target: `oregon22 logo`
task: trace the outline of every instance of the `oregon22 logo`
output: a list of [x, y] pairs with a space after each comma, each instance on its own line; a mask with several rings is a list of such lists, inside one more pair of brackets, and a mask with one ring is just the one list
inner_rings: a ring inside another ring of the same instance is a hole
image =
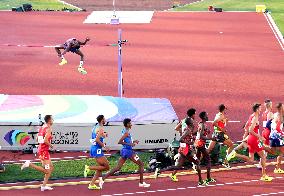
[[24, 145], [30, 140], [30, 136], [25, 132], [20, 130], [12, 130], [8, 132], [4, 137], [4, 138], [7, 142], [8, 143], [12, 146], [16, 144], [19, 144], [23, 146]]

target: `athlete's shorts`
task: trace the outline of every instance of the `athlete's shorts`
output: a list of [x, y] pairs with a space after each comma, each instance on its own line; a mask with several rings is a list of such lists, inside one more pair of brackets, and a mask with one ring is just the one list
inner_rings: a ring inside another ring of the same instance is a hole
[[199, 160], [194, 152], [195, 151], [189, 150], [189, 152], [185, 155], [182, 153], [178, 153], [180, 154], [180, 158], [185, 159], [197, 165], [201, 164], [200, 163]]
[[42, 161], [50, 160], [50, 155], [49, 151], [39, 151], [38, 154], [39, 159]]
[[248, 143], [249, 153], [255, 153], [259, 152], [263, 150], [263, 146], [262, 145], [259, 141], [255, 136], [251, 136], [251, 134], [248, 138], [247, 145]]
[[129, 158], [133, 157], [133, 155], [137, 154], [131, 149], [129, 149], [123, 148], [120, 152], [120, 156], [125, 159], [129, 159]]
[[283, 147], [284, 145], [284, 141], [282, 139], [278, 138], [276, 139], [270, 139], [270, 147]]
[[90, 152], [90, 157], [95, 158], [99, 158], [104, 156], [104, 153], [102, 149], [101, 148], [97, 148], [91, 147]]
[[[80, 48], [80, 46], [76, 46], [78, 47], [71, 47], [69, 51], [73, 53], [76, 53]], [[67, 44], [64, 44], [64, 49], [68, 48], [67, 47]]]
[[262, 131], [262, 136], [265, 138], [264, 145], [269, 146], [270, 144], [270, 139], [269, 138], [270, 134], [270, 130], [268, 128], [264, 128], [263, 133]]
[[218, 142], [222, 142], [222, 143], [228, 139], [229, 139], [228, 135], [227, 135], [223, 132], [217, 132], [215, 131], [212, 135], [212, 140]]

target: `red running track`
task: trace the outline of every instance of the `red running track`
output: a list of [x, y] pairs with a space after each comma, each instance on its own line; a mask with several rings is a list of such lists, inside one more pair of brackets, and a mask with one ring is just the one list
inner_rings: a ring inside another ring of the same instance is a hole
[[[168, 177], [148, 180], [145, 181], [152, 184], [150, 188], [138, 188], [138, 180], [132, 181], [114, 182], [104, 183], [104, 190], [91, 191], [87, 189], [87, 185], [78, 185], [57, 187], [52, 191], [44, 192], [44, 195], [52, 195], [50, 196], [68, 194], [68, 196], [93, 195], [115, 196], [140, 195], [142, 194], [147, 195], [162, 195], [166, 196], [171, 195], [179, 196], [186, 195], [213, 195], [211, 196], [224, 195], [237, 196], [256, 195], [272, 193], [276, 193], [283, 192], [283, 188], [284, 178], [283, 174], [273, 175], [276, 178], [271, 182], [265, 182], [259, 181], [260, 171], [255, 168], [249, 168], [251, 169], [231, 170], [213, 173], [212, 176], [217, 179], [217, 183], [212, 183], [207, 187], [197, 187], [197, 175], [188, 175], [179, 177], [179, 182], [171, 182]], [[3, 194], [6, 196], [35, 195], [40, 195], [40, 189], [36, 189], [13, 190], [7, 191], [0, 191], [0, 195]], [[269, 166], [268, 171], [271, 175], [272, 169], [275, 167]], [[204, 178], [205, 174], [203, 174]]]
[[117, 95], [117, 47], [106, 47], [105, 44], [114, 43], [117, 39], [117, 28], [123, 28], [123, 38], [129, 39], [129, 45], [124, 47], [123, 54], [125, 93], [125, 97], [164, 97], [170, 99], [179, 117], [183, 117], [187, 108], [193, 106], [199, 110], [207, 110], [211, 119], [213, 118], [218, 104], [223, 103], [228, 105], [228, 115], [230, 120], [240, 120], [242, 123], [230, 123], [228, 129], [234, 139], [239, 139], [242, 134], [241, 128], [250, 113], [250, 105], [256, 101], [261, 102], [268, 97], [275, 102], [283, 101], [284, 91], [283, 75], [284, 71], [284, 55], [265, 18], [262, 14], [252, 13], [233, 13], [229, 12], [217, 13], [195, 13], [159, 12], [155, 13], [151, 24], [127, 25], [114, 26], [82, 24], [88, 13], [35, 12], [27, 13], [0, 12], [0, 44], [53, 45], [59, 44], [71, 37], [83, 38], [88, 35], [92, 38], [92, 42], [89, 46], [82, 49], [86, 57], [86, 68], [89, 73], [85, 76], [79, 75], [76, 70], [79, 60], [78, 56], [67, 54], [69, 64], [63, 67], [57, 65], [59, 61], [55, 52], [52, 48], [28, 48], [0, 46], [1, 50], [0, 57], [0, 93], [9, 94], [80, 94]]

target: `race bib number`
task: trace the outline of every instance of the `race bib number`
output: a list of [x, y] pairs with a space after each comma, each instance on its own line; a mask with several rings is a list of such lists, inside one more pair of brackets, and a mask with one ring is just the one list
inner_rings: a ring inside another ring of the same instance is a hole
[[43, 144], [44, 143], [44, 139], [43, 136], [38, 136], [38, 142], [39, 144]]
[[267, 121], [263, 121], [263, 127], [266, 127]]
[[91, 139], [89, 140], [92, 145], [96, 145], [95, 139]]
[[101, 154], [102, 152], [102, 150], [101, 149], [97, 149], [97, 154]]
[[198, 131], [196, 138], [196, 140], [199, 140], [200, 138], [200, 133]]
[[137, 154], [134, 156], [134, 160], [137, 161], [139, 160], [139, 156]]
[[50, 169], [50, 165], [48, 164], [46, 164], [45, 167], [46, 170], [49, 170]]
[[186, 147], [186, 143], [180, 143], [180, 147], [185, 148]]

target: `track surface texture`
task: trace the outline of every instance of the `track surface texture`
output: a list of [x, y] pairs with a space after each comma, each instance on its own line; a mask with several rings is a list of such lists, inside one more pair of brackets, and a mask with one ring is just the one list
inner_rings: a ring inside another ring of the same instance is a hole
[[[196, 1], [198, 0], [141, 0], [137, 1], [121, 0], [116, 0], [115, 6], [116, 10], [122, 10], [127, 11], [136, 10], [134, 11], [141, 10], [167, 10], [171, 8], [175, 5], [183, 5], [191, 3]], [[102, 11], [109, 10], [113, 10], [113, 0], [65, 0], [65, 2], [67, 2], [71, 4], [87, 10], [87, 11], [104, 10]]]
[[[226, 195], [235, 196], [244, 195], [242, 196], [251, 195], [257, 195], [271, 193], [278, 193], [279, 195], [283, 194], [283, 188], [284, 178], [282, 174], [274, 175], [274, 180], [271, 182], [265, 182], [259, 181], [260, 171], [255, 168], [250, 168], [248, 169], [230, 170], [215, 172], [211, 175], [218, 181], [215, 183], [211, 183], [210, 186], [204, 187], [197, 187], [197, 175], [189, 175], [179, 176], [179, 182], [171, 182], [168, 177], [144, 180], [152, 186], [149, 188], [139, 188], [137, 180], [109, 182], [105, 182], [103, 190], [91, 191], [87, 189], [87, 183], [79, 185], [75, 185], [55, 186], [53, 191], [44, 192], [44, 195], [60, 195], [67, 194], [71, 196], [90, 195], [102, 195], [107, 196], [130, 195], [165, 195], [165, 196], [170, 195], [207, 195], [209, 194], [213, 196], [218, 195]], [[8, 196], [33, 195], [41, 194], [39, 188], [27, 188], [22, 190], [18, 190], [0, 191], [0, 193]], [[267, 171], [271, 173], [274, 167], [270, 166]], [[61, 182], [66, 183], [66, 181], [52, 181], [49, 183], [57, 183]], [[27, 184], [18, 184], [16, 185], [11, 185], [9, 186], [29, 185]], [[0, 188], [4, 186], [6, 187], [9, 185], [0, 185]], [[32, 185], [41, 183], [29, 183]], [[88, 179], [77, 179], [85, 181]], [[204, 178], [205, 174], [203, 174]]]
[[[161, 97], [169, 99], [180, 118], [184, 117], [188, 107], [195, 107], [198, 111], [205, 110], [209, 113], [209, 120], [213, 119], [217, 109], [217, 104], [224, 103], [228, 106], [228, 114], [229, 120], [238, 120], [242, 123], [228, 123], [228, 131], [234, 140], [239, 140], [243, 132], [241, 128], [251, 112], [251, 104], [256, 101], [261, 102], [268, 98], [275, 102], [283, 101], [284, 93], [283, 75], [284, 71], [284, 54], [265, 18], [262, 14], [252, 13], [234, 13], [230, 12], [216, 13], [194, 13], [160, 12], [155, 13], [151, 24], [129, 25], [108, 25], [82, 24], [89, 13], [34, 12], [25, 13], [1, 12], [0, 30], [0, 70], [0, 93], [7, 94], [92, 94], [117, 96], [117, 48], [105, 45], [117, 42], [117, 28], [123, 29], [123, 39], [128, 39], [129, 43], [123, 47], [123, 73], [125, 93], [124, 97]], [[88, 75], [80, 75], [77, 71], [80, 57], [70, 54], [65, 55], [69, 63], [62, 67], [58, 66], [59, 59], [53, 48], [31, 47], [7, 47], [2, 44], [52, 45], [61, 44], [68, 38], [75, 37], [82, 39], [88, 36], [92, 39], [90, 45], [82, 48], [86, 59], [85, 65]]]

